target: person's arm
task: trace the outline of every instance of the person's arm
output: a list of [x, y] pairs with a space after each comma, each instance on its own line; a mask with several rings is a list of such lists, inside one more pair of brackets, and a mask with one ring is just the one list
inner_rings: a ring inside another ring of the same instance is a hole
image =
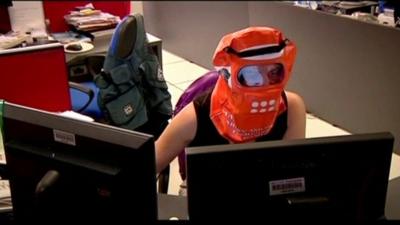
[[305, 138], [306, 124], [306, 109], [305, 104], [302, 98], [298, 95], [292, 92], [285, 91], [287, 92], [284, 93], [286, 93], [288, 101], [288, 124], [287, 122], [288, 127], [283, 139], [296, 139]]
[[196, 114], [193, 103], [191, 103], [186, 106], [172, 119], [170, 123], [165, 129], [161, 135], [155, 143], [156, 155], [156, 169], [158, 173], [164, 169], [175, 157], [179, 155], [180, 151], [184, 149], [190, 142], [194, 137], [196, 132], [197, 126]]

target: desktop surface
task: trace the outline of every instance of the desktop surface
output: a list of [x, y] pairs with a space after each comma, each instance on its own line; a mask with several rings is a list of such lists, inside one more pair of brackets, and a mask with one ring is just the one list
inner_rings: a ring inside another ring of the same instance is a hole
[[188, 220], [187, 203], [187, 197], [182, 196], [170, 195], [159, 193], [158, 196], [158, 219], [161, 220]]
[[398, 220], [400, 225], [400, 176], [396, 178], [389, 181], [387, 194], [385, 210], [385, 215], [388, 220]]
[[[66, 53], [66, 62], [69, 63], [74, 59], [78, 57], [88, 56], [92, 55], [101, 54], [106, 54], [109, 48], [109, 46], [114, 30], [115, 29], [110, 29], [112, 30], [99, 31], [99, 36], [95, 37], [93, 42], [94, 48], [91, 50], [86, 52], [80, 53]], [[148, 37], [150, 47], [152, 47], [159, 58], [160, 62], [162, 62], [161, 58], [161, 52], [162, 48], [161, 46], [162, 40], [157, 37], [148, 33], [147, 34], [147, 39]]]

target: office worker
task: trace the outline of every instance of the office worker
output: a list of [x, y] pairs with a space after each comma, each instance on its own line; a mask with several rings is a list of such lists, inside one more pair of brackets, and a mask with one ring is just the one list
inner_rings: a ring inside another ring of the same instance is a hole
[[156, 164], [158, 173], [173, 160], [186, 146], [201, 146], [222, 144], [272, 140], [305, 138], [305, 105], [301, 97], [294, 93], [284, 90], [286, 84], [289, 80], [295, 59], [296, 47], [293, 42], [285, 38], [281, 31], [267, 27], [250, 27], [239, 31], [225, 35], [220, 41], [213, 56], [213, 64], [218, 72], [219, 76], [214, 88], [200, 95], [187, 105], [175, 116], [156, 142]]

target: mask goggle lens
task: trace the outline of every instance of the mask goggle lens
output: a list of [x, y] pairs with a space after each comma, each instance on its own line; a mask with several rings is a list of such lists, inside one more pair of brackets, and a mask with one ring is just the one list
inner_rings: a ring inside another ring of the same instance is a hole
[[241, 85], [248, 87], [258, 87], [271, 85], [278, 84], [282, 82], [284, 78], [284, 69], [282, 64], [276, 63], [277, 64], [261, 65], [256, 65], [246, 66], [242, 68], [239, 72], [238, 76], [238, 80]]

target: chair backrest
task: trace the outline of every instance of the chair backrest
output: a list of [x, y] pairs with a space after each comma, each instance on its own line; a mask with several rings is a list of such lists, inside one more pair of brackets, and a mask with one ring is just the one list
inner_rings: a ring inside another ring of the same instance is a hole
[[[189, 87], [185, 89], [185, 90], [178, 100], [177, 104], [175, 105], [175, 109], [173, 113], [173, 116], [177, 115], [181, 110], [195, 98], [209, 89], [214, 87], [218, 78], [218, 71], [210, 71], [200, 77], [191, 83]], [[186, 160], [186, 156], [183, 148], [178, 158], [179, 166], [179, 171], [182, 179], [184, 180], [186, 177], [186, 166], [185, 162]]]
[[72, 103], [72, 110], [78, 112], [91, 117], [98, 122], [104, 122], [104, 114], [100, 109], [98, 105], [98, 95], [99, 89], [95, 84], [93, 80], [95, 76], [101, 72], [104, 63], [105, 55], [101, 54], [96, 54], [92, 55], [85, 55], [81, 57], [77, 57], [69, 62], [68, 61], [69, 66], [82, 65], [86, 68], [88, 73], [73, 77], [70, 75], [69, 79], [71, 88], [70, 91]]
[[63, 46], [58, 43], [49, 44], [4, 50], [0, 52], [0, 66], [1, 70], [0, 83], [0, 98], [13, 103], [54, 112], [59, 112], [71, 110], [71, 103], [69, 91], [67, 69], [64, 50]]
[[[157, 139], [168, 124], [168, 120], [172, 117], [172, 108], [171, 97], [157, 56], [150, 47], [145, 30], [143, 16], [139, 14], [134, 14], [125, 17], [117, 26], [113, 34], [108, 52], [104, 62], [103, 71], [95, 77], [95, 83], [99, 90], [98, 101], [99, 105], [110, 124], [124, 128], [151, 134]], [[160, 173], [159, 182], [159, 192], [167, 194], [169, 175], [169, 166]]]
[[167, 85], [164, 79], [160, 64], [156, 55], [149, 46], [144, 26], [143, 16], [139, 14], [134, 14], [126, 17], [120, 22], [116, 28], [112, 37], [110, 46], [105, 59], [102, 73], [95, 77], [95, 83], [99, 90], [98, 102], [100, 107], [112, 125], [118, 126], [123, 128], [150, 133], [157, 137], [161, 133], [163, 129], [158, 129], [160, 124], [153, 124], [154, 121], [164, 121], [164, 125], [172, 115], [171, 95], [168, 91]]

